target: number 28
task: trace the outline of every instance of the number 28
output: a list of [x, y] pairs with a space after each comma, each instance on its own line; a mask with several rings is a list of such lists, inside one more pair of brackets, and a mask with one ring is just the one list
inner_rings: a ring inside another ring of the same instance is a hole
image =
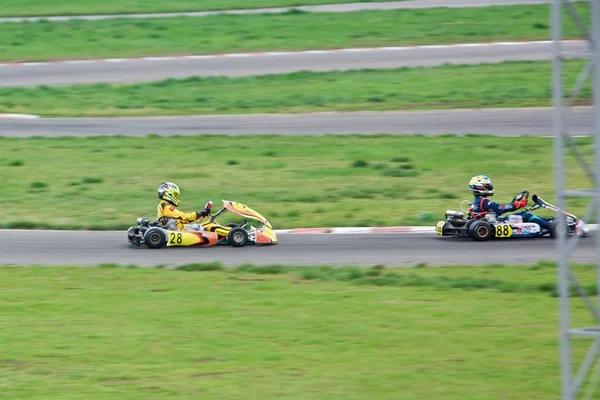
[[172, 232], [171, 234], [170, 232], [170, 244], [181, 244], [182, 242], [182, 234], [180, 233], [175, 234], [177, 233]]

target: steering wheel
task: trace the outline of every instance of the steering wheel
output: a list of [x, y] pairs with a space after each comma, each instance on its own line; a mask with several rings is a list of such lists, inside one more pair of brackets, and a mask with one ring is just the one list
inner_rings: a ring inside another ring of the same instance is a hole
[[512, 203], [513, 203], [520, 200], [524, 198], [527, 199], [529, 198], [529, 191], [523, 191], [516, 195], [511, 202]]

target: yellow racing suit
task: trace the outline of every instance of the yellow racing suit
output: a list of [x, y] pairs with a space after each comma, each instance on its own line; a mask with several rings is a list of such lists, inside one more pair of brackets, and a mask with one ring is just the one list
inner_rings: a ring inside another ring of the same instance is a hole
[[162, 219], [162, 221], [166, 221], [168, 219], [175, 219], [178, 229], [185, 229], [184, 224], [192, 222], [200, 218], [199, 213], [195, 212], [185, 213], [179, 210], [174, 206], [167, 201], [164, 200], [159, 203], [157, 211], [157, 219]]

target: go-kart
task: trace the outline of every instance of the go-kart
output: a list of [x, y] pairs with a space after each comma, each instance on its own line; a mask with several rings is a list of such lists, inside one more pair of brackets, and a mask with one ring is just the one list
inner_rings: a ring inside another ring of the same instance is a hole
[[[460, 211], [447, 210], [445, 214], [446, 219], [436, 224], [436, 236], [469, 237], [476, 241], [485, 241], [497, 238], [517, 238], [549, 236], [555, 239], [558, 235], [559, 221], [553, 217], [546, 219], [551, 222], [548, 229], [542, 228], [537, 222], [524, 222], [520, 215], [510, 215], [503, 221], [497, 220], [495, 213], [473, 213], [473, 204], [467, 200], [463, 200]], [[567, 224], [567, 235], [574, 235], [587, 236], [590, 230], [581, 219], [545, 201], [534, 193], [532, 197], [534, 205], [518, 212], [528, 212], [543, 208], [565, 215]], [[512, 203], [529, 197], [529, 191], [523, 191], [513, 198]], [[466, 211], [464, 204], [468, 204]]]
[[[211, 215], [209, 221], [201, 224], [186, 224], [183, 230], [177, 228], [176, 222], [172, 219], [162, 218], [152, 222], [145, 218], [137, 218], [137, 225], [129, 227], [127, 234], [129, 243], [139, 247], [144, 244], [150, 248], [156, 248], [180, 246], [195, 246], [208, 247], [220, 244], [228, 244], [234, 247], [241, 247], [247, 244], [277, 244], [277, 237], [269, 221], [256, 211], [240, 203], [223, 200], [223, 207], [215, 215]], [[248, 227], [248, 223], [244, 220], [242, 224], [229, 223], [222, 227], [215, 219], [228, 211], [260, 222], [264, 225], [260, 229], [253, 226]], [[208, 202], [205, 206], [209, 211], [212, 207], [212, 202]]]

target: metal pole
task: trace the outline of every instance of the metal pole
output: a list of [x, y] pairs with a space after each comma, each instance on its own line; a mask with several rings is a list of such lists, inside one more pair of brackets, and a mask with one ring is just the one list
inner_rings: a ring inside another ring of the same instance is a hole
[[[592, 38], [594, 51], [592, 61], [594, 65], [593, 72], [593, 91], [594, 113], [595, 128], [594, 132], [595, 156], [595, 175], [597, 180], [600, 175], [600, 110], [600, 28], [600, 0], [593, 0], [591, 16], [592, 20]], [[596, 273], [597, 289], [599, 292], [599, 300], [600, 298], [600, 235], [596, 236], [596, 260], [597, 268]], [[596, 200], [600, 198], [600, 185], [596, 182], [595, 186], [596, 194]], [[600, 218], [600, 204], [596, 203], [596, 218]]]
[[[562, 35], [562, 0], [553, 0], [552, 7], [553, 70], [553, 103], [554, 107], [553, 120], [553, 128], [555, 140], [555, 171], [557, 206], [565, 210], [564, 203], [564, 176], [565, 172], [564, 165], [563, 89], [562, 68], [562, 49], [561, 45]], [[570, 327], [569, 290], [568, 275], [568, 252], [564, 229], [566, 222], [564, 216], [559, 215], [560, 225], [557, 245], [558, 271], [559, 307], [560, 317], [559, 332], [562, 400], [573, 400], [573, 392], [571, 386], [571, 356], [569, 331]]]

